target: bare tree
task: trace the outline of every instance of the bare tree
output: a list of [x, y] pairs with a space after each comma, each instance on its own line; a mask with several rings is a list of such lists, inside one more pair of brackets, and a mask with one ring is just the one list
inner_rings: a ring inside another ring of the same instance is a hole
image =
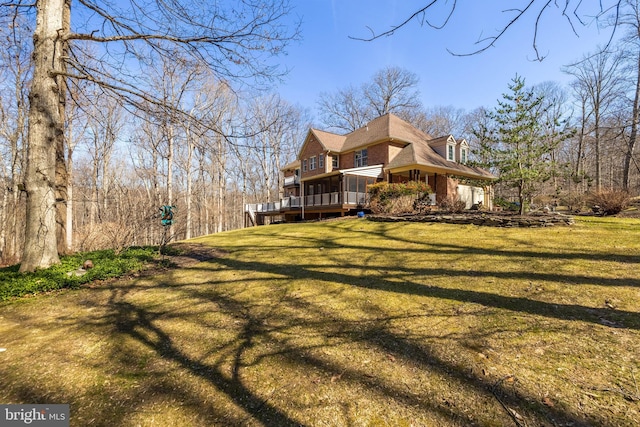
[[541, 133], [543, 138], [552, 138], [558, 133], [558, 128], [562, 128], [564, 132], [571, 135], [555, 144], [550, 144], [551, 149], [549, 154], [552, 167], [551, 174], [551, 194], [559, 192], [561, 185], [560, 186], [561, 171], [564, 171], [569, 163], [566, 159], [562, 158], [561, 153], [564, 149], [566, 145], [570, 143], [575, 132], [569, 121], [570, 111], [568, 111], [568, 94], [560, 85], [554, 82], [547, 81], [534, 86], [533, 90], [542, 100], [540, 107], [541, 112], [542, 126]]
[[[284, 17], [291, 11], [287, 0], [246, 0], [242, 2], [217, 3], [214, 7], [203, 7], [202, 3], [185, 1], [141, 3], [134, 0], [108, 4], [91, 0], [82, 0], [75, 4], [77, 9], [73, 16], [81, 17], [77, 24], [72, 26], [71, 2], [63, 0], [42, 0], [28, 4], [20, 0], [11, 0], [3, 4], [4, 15], [20, 13], [30, 16], [31, 10], [35, 10], [34, 50], [34, 76], [30, 96], [27, 169], [25, 179], [27, 195], [27, 213], [24, 251], [20, 271], [32, 271], [58, 262], [56, 227], [56, 207], [64, 196], [56, 185], [56, 162], [61, 163], [60, 153], [64, 134], [66, 83], [69, 78], [90, 81], [101, 86], [107, 94], [116, 95], [136, 108], [151, 103], [161, 106], [163, 101], [150, 92], [145, 78], [136, 67], [139, 61], [151, 63], [155, 57], [171, 55], [177, 48], [187, 56], [205, 64], [219, 76], [233, 81], [266, 82], [282, 73], [268, 59], [281, 52], [297, 35], [297, 27], [286, 27]], [[101, 45], [95, 52], [100, 61], [88, 61], [83, 51], [75, 49], [73, 44], [79, 40]]]
[[628, 55], [627, 60], [630, 63], [633, 70], [634, 80], [634, 89], [631, 98], [631, 117], [629, 121], [629, 126], [630, 130], [624, 159], [623, 172], [623, 188], [628, 191], [630, 187], [630, 172], [632, 163], [638, 172], [640, 172], [640, 166], [634, 156], [635, 149], [638, 137], [638, 128], [640, 125], [640, 0], [626, 0], [627, 7], [626, 12], [619, 21], [628, 29], [623, 39], [624, 43], [624, 49]]
[[350, 86], [333, 93], [322, 93], [318, 102], [320, 114], [325, 127], [347, 132], [351, 132], [363, 126], [368, 122], [387, 113], [393, 113], [410, 122], [421, 117], [416, 113], [422, 108], [419, 98], [419, 93], [416, 88], [419, 82], [419, 77], [414, 73], [402, 68], [390, 66], [380, 70], [373, 75], [371, 81], [363, 84], [359, 87]]
[[329, 128], [340, 131], [349, 132], [364, 126], [374, 115], [363, 98], [363, 95], [359, 89], [353, 86], [349, 86], [334, 93], [322, 92], [318, 101], [318, 107], [323, 125]]
[[112, 99], [101, 97], [96, 94], [95, 98], [95, 104], [87, 108], [88, 116], [87, 115], [88, 134], [86, 140], [88, 154], [91, 161], [91, 192], [89, 225], [93, 226], [99, 220], [105, 220], [108, 210], [109, 191], [113, 177], [112, 159], [117, 141], [125, 124], [122, 107]]
[[299, 110], [286, 102], [276, 95], [271, 95], [255, 99], [251, 106], [250, 113], [256, 118], [255, 125], [257, 129], [256, 136], [247, 141], [251, 144], [248, 152], [258, 167], [257, 183], [260, 188], [259, 195], [262, 200], [274, 200], [278, 198], [281, 185], [280, 169], [286, 159], [286, 153], [290, 153], [299, 147], [296, 133], [301, 115]]
[[577, 86], [582, 94], [586, 94], [587, 104], [593, 119], [592, 125], [595, 155], [595, 185], [599, 191], [602, 186], [602, 160], [601, 151], [603, 139], [603, 119], [605, 115], [612, 112], [623, 95], [625, 82], [621, 75], [622, 57], [616, 53], [611, 53], [600, 49], [598, 53], [585, 55], [582, 60], [567, 67], [565, 71], [575, 77]]
[[434, 137], [452, 134], [458, 137], [466, 134], [468, 130], [468, 116], [464, 109], [459, 109], [452, 106], [438, 106], [427, 108], [424, 113], [425, 117], [424, 124], [421, 125], [421, 130]]
[[570, 86], [572, 90], [574, 101], [578, 110], [577, 115], [578, 124], [576, 124], [577, 132], [575, 146], [573, 150], [574, 153], [571, 160], [573, 164], [571, 174], [571, 178], [574, 183], [579, 184], [584, 181], [585, 174], [584, 163], [586, 156], [586, 140], [593, 112], [589, 107], [589, 92], [585, 86], [578, 80], [574, 80]]
[[[213, 129], [223, 133], [223, 121], [231, 119], [229, 112], [235, 101], [227, 84], [216, 81], [214, 76], [209, 76], [201, 79], [196, 88], [190, 113], [192, 117], [197, 117], [198, 121], [187, 121], [181, 124], [181, 129], [184, 134], [185, 141], [179, 154], [178, 164], [184, 173], [185, 238], [189, 240], [193, 235], [208, 234], [209, 230], [208, 214], [211, 208], [209, 204], [212, 178], [208, 174], [211, 161], [222, 170], [225, 160], [225, 154], [222, 150], [222, 138], [216, 138], [217, 134]], [[219, 140], [215, 152], [210, 151], [210, 139]], [[195, 232], [195, 216], [194, 201], [199, 206], [197, 220], [198, 228]], [[198, 173], [195, 179], [195, 191], [194, 188], [194, 173]], [[224, 180], [220, 179], [216, 181], [222, 185]], [[216, 194], [221, 189], [216, 187]], [[199, 126], [202, 122], [206, 126]]]
[[372, 81], [363, 87], [364, 97], [375, 114], [374, 118], [390, 113], [401, 115], [406, 111], [410, 112], [420, 108], [419, 92], [416, 88], [419, 82], [419, 77], [414, 73], [402, 68], [394, 66], [390, 66], [378, 71], [373, 77]]
[[26, 136], [24, 132], [28, 110], [27, 93], [31, 78], [31, 50], [27, 43], [29, 32], [33, 30], [21, 19], [16, 19], [11, 25], [0, 27], [0, 36], [8, 42], [0, 52], [0, 180], [2, 186], [0, 205], [0, 259], [16, 260], [23, 231], [20, 228], [20, 203], [22, 198], [21, 183], [24, 171]]

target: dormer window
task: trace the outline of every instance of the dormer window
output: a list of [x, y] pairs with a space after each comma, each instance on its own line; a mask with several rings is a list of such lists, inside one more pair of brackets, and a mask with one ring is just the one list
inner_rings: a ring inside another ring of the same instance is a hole
[[462, 148], [461, 151], [461, 160], [460, 158], [461, 163], [466, 164], [468, 159], [468, 155], [467, 150], [466, 148]]
[[455, 161], [455, 146], [451, 144], [450, 144], [448, 145], [447, 146], [447, 160], [451, 161]]

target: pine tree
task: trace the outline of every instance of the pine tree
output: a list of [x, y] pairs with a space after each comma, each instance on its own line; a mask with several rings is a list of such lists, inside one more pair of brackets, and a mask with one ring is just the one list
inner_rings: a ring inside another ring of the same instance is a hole
[[571, 136], [571, 132], [560, 126], [560, 117], [546, 114], [551, 106], [545, 106], [543, 96], [536, 95], [534, 89], [527, 89], [523, 78], [516, 76], [508, 86], [510, 92], [503, 94], [503, 99], [498, 101], [498, 106], [492, 111], [486, 111], [486, 121], [473, 131], [479, 142], [479, 149], [477, 155], [483, 166], [492, 170], [500, 177], [497, 181], [517, 190], [520, 214], [524, 213], [527, 206], [541, 185], [551, 178], [555, 166], [550, 153], [563, 141]]

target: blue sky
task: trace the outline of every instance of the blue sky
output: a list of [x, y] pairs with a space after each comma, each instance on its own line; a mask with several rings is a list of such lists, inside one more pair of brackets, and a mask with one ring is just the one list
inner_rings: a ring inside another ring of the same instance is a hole
[[[592, 21], [584, 26], [575, 21], [577, 36], [555, 6], [545, 14], [540, 25], [538, 44], [540, 53], [547, 56], [542, 62], [535, 61], [535, 53], [532, 47], [535, 15], [531, 14], [510, 30], [494, 47], [483, 53], [471, 56], [457, 57], [448, 53], [446, 49], [465, 54], [476, 49], [475, 43], [480, 37], [492, 35], [511, 19], [512, 14], [501, 12], [509, 7], [529, 2], [520, 0], [459, 0], [456, 11], [444, 29], [436, 30], [412, 22], [392, 36], [369, 42], [351, 40], [349, 36], [368, 36], [367, 25], [378, 31], [383, 31], [398, 23], [425, 4], [428, 0], [297, 0], [294, 13], [302, 18], [302, 42], [291, 46], [280, 62], [292, 70], [278, 90], [284, 99], [309, 109], [314, 114], [320, 92], [333, 92], [350, 84], [357, 85], [368, 81], [375, 72], [387, 66], [399, 66], [419, 75], [421, 100], [426, 107], [448, 105], [469, 110], [480, 106], [493, 107], [516, 73], [524, 77], [529, 85], [552, 80], [566, 85], [571, 79], [560, 71], [562, 67], [608, 41], [611, 34], [609, 29], [601, 29]], [[590, 15], [597, 10], [580, 9], [582, 16]], [[586, 7], [597, 7], [598, 2], [591, 0]]]

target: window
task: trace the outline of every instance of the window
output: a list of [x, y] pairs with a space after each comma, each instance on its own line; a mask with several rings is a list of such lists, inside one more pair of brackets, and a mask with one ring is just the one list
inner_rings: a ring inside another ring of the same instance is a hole
[[308, 164], [307, 158], [306, 160], [305, 158], [302, 162], [302, 170], [303, 172], [307, 172]]
[[466, 148], [462, 148], [461, 151], [461, 163], [463, 163], [463, 164], [467, 162], [467, 150]]
[[336, 154], [332, 156], [332, 168], [334, 169], [338, 169], [339, 167], [339, 156]]
[[447, 145], [447, 160], [451, 161], [455, 161], [454, 153], [454, 149], [455, 149], [453, 145]]
[[320, 154], [318, 160], [318, 167], [319, 169], [323, 169], [324, 167], [324, 154]]
[[316, 168], [316, 157], [314, 156], [309, 159], [309, 169], [311, 170], [315, 170]]
[[368, 153], [367, 149], [363, 149], [355, 152], [355, 166], [353, 167], [360, 167], [367, 166], [368, 164]]

